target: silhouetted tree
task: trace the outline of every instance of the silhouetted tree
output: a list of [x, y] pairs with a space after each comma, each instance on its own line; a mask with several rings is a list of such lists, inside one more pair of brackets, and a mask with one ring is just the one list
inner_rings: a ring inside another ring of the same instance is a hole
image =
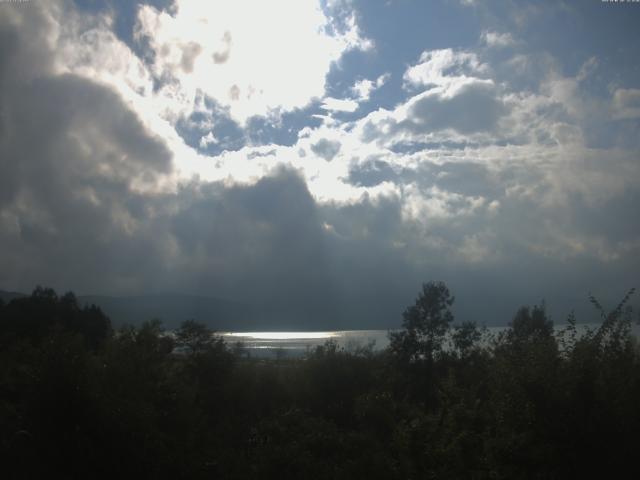
[[183, 349], [187, 352], [193, 354], [201, 353], [211, 346], [215, 340], [212, 331], [205, 325], [192, 319], [189, 319], [182, 322], [180, 326], [175, 332], [175, 337], [177, 346]]
[[[332, 340], [298, 358], [292, 355], [274, 361], [233, 352], [205, 326], [192, 320], [183, 323], [175, 334], [165, 332], [158, 320], [121, 328], [114, 334], [100, 327], [103, 313], [79, 306], [73, 293], [58, 297], [52, 289], [37, 288], [32, 296], [0, 305], [0, 462], [4, 478], [228, 478], [392, 479], [423, 478], [610, 478], [635, 465], [640, 418], [640, 350], [631, 330], [630, 294], [610, 313], [592, 296], [591, 300], [604, 318], [601, 327], [583, 333], [572, 316], [563, 336], [556, 334], [543, 306], [519, 308], [506, 331], [489, 343], [473, 323], [462, 323], [451, 330], [453, 297], [442, 282], [425, 283], [415, 303], [404, 311], [403, 331], [391, 336], [391, 347], [385, 352], [344, 349]], [[184, 354], [176, 354], [176, 344]]]
[[461, 358], [466, 358], [478, 343], [482, 337], [482, 332], [474, 322], [466, 321], [458, 325], [454, 325], [454, 332], [452, 335], [452, 341], [454, 347]]
[[521, 307], [518, 311], [510, 324], [510, 328], [507, 333], [511, 340], [517, 342], [530, 342], [538, 340], [553, 338], [553, 323], [548, 317], [546, 313], [546, 309], [544, 304], [539, 306], [535, 306], [531, 309], [528, 307]]
[[112, 334], [111, 323], [108, 317], [95, 305], [80, 307], [76, 297], [73, 293], [69, 292], [59, 297], [53, 289], [37, 286], [31, 296], [13, 299], [2, 311], [0, 318], [0, 335], [16, 335], [22, 338], [28, 338], [35, 343], [39, 343], [56, 331], [62, 331], [81, 335], [88, 346], [94, 350], [100, 347]]
[[414, 304], [406, 309], [403, 314], [403, 330], [399, 332], [394, 332], [390, 334], [392, 352], [401, 358], [410, 361], [421, 359], [431, 360], [442, 351], [444, 338], [454, 318], [450, 309], [454, 302], [454, 298], [450, 293], [448, 287], [442, 282], [429, 282], [422, 285], [422, 290]]

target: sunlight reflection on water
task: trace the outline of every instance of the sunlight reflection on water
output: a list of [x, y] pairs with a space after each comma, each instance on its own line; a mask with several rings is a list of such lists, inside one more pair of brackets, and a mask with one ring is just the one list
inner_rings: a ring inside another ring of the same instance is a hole
[[241, 339], [268, 340], [300, 340], [323, 339], [327, 339], [338, 336], [340, 332], [231, 332], [225, 334], [225, 336], [232, 337], [237, 337]]
[[[246, 351], [261, 357], [267, 357], [275, 355], [279, 352], [285, 352], [290, 355], [297, 356], [303, 355], [308, 351], [322, 345], [329, 340], [335, 341], [339, 347], [349, 351], [370, 347], [374, 351], [381, 351], [389, 345], [389, 332], [394, 330], [345, 330], [341, 331], [273, 331], [251, 332], [227, 332], [219, 333], [228, 344], [232, 345], [240, 342]], [[598, 328], [599, 324], [578, 324], [578, 335], [583, 335], [587, 328], [592, 329]], [[507, 327], [487, 327], [487, 333], [494, 336], [505, 330]], [[632, 326], [632, 333], [636, 338], [640, 338], [640, 328], [637, 324]], [[554, 328], [557, 332], [561, 331], [566, 325], [558, 325]]]
[[220, 334], [228, 344], [241, 343], [246, 350], [261, 355], [273, 354], [279, 351], [285, 351], [294, 355], [298, 355], [323, 344], [330, 339], [337, 343], [338, 347], [353, 350], [370, 345], [373, 350], [380, 350], [385, 348], [389, 343], [387, 330], [349, 330], [347, 331], [296, 331], [234, 332], [227, 332]]

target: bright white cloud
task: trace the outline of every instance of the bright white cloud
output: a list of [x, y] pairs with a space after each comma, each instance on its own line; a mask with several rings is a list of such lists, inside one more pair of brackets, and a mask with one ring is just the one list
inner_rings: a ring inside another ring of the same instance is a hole
[[213, 145], [218, 143], [218, 139], [214, 136], [213, 132], [209, 131], [207, 135], [201, 137], [199, 144], [201, 148], [205, 148], [209, 146], [209, 145]]
[[408, 68], [403, 77], [406, 85], [412, 87], [427, 87], [438, 86], [445, 87], [454, 86], [458, 88], [469, 81], [469, 79], [484, 74], [488, 71], [488, 66], [480, 62], [479, 58], [475, 53], [456, 50], [450, 48], [422, 52], [419, 63]]
[[372, 92], [383, 86], [390, 77], [390, 74], [386, 73], [373, 80], [365, 79], [357, 81], [351, 89], [356, 98], [337, 99], [332, 97], [326, 97], [323, 101], [321, 108], [331, 112], [346, 112], [353, 113], [358, 109], [361, 103], [368, 101]]
[[403, 193], [405, 200], [404, 207], [402, 212], [406, 219], [423, 224], [427, 229], [434, 221], [438, 221], [463, 216], [468, 216], [474, 214], [481, 208], [486, 207], [487, 203], [484, 198], [476, 196], [467, 196], [457, 193], [448, 192], [437, 187], [431, 187], [425, 191], [421, 191], [418, 185], [414, 184], [404, 186]]
[[380, 88], [388, 81], [390, 77], [390, 73], [386, 73], [381, 75], [374, 81], [367, 79], [360, 80], [356, 82], [352, 88], [353, 93], [355, 94], [358, 100], [363, 101], [368, 101], [372, 92]]
[[321, 108], [328, 111], [351, 112], [355, 112], [358, 108], [359, 105], [357, 101], [349, 99], [338, 99], [330, 97], [326, 97], [323, 101]]

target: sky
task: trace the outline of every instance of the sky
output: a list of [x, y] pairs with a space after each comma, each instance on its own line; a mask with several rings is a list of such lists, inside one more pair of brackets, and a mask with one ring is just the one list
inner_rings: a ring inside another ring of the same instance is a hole
[[399, 326], [403, 309], [414, 301], [423, 281], [443, 280], [455, 296], [457, 319], [505, 325], [519, 306], [545, 301], [556, 322], [583, 308], [590, 292], [612, 308], [637, 281], [640, 261], [640, 2], [566, 1], [385, 0], [163, 1], [26, 0], [0, 3], [0, 289], [30, 292], [37, 283], [82, 294], [130, 295], [176, 293], [210, 296], [265, 306], [292, 319], [299, 328], [370, 328]]

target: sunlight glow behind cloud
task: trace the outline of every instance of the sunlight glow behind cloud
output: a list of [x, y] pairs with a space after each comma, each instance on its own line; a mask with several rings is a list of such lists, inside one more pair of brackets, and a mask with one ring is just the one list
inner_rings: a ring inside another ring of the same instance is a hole
[[313, 99], [324, 97], [326, 75], [332, 63], [338, 60], [345, 51], [356, 48], [369, 48], [370, 44], [360, 37], [356, 26], [352, 21], [346, 31], [338, 33], [316, 1], [289, 0], [280, 2], [256, 2], [233, 0], [208, 3], [177, 0], [175, 15], [146, 6], [140, 9], [136, 38], [147, 41], [155, 57], [152, 68], [155, 77], [164, 82], [159, 94], [169, 101], [167, 107], [178, 113], [188, 112], [197, 94], [201, 92], [228, 109], [232, 117], [243, 124], [252, 115], [261, 115], [303, 107]]

